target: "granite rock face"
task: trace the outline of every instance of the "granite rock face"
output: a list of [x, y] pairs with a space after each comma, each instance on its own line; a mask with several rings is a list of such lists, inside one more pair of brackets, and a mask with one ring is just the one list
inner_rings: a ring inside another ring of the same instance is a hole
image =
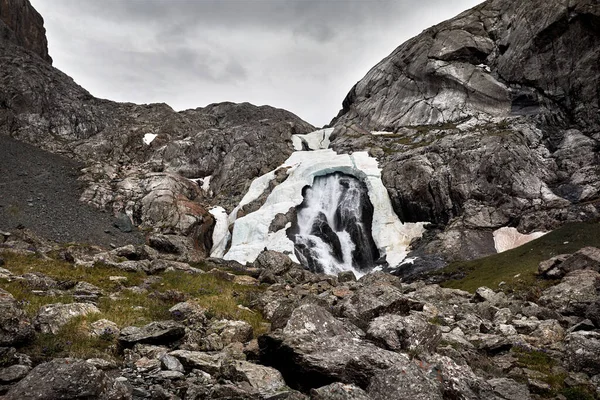
[[598, 100], [596, 89], [599, 81], [597, 60], [600, 41], [597, 26], [600, 15], [600, 6], [592, 0], [510, 2], [503, 0], [489, 0], [450, 20], [432, 27], [398, 47], [394, 52], [370, 70], [365, 77], [354, 86], [344, 101], [337, 124], [355, 123], [369, 130], [383, 131], [394, 130], [406, 125], [424, 125], [453, 122], [479, 114], [504, 117], [516, 114], [536, 114], [561, 110], [561, 114], [589, 128], [598, 128]]
[[339, 152], [367, 151], [378, 158], [383, 169], [382, 179], [390, 195], [395, 211], [404, 222], [427, 221], [435, 224], [427, 245], [422, 242], [420, 255], [440, 252], [448, 259], [472, 259], [495, 252], [492, 231], [505, 226], [515, 227], [522, 233], [553, 230], [566, 221], [584, 221], [597, 217], [600, 180], [598, 149], [600, 137], [599, 101], [598, 97], [600, 40], [597, 27], [600, 20], [600, 6], [592, 0], [511, 2], [502, 0], [489, 0], [452, 19], [430, 28], [402, 45], [372, 69], [348, 94], [338, 117], [333, 122], [332, 147]]

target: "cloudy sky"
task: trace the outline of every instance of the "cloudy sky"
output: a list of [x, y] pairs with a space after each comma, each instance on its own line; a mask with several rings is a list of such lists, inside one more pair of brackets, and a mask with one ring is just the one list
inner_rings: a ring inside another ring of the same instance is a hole
[[194, 108], [221, 101], [250, 102], [258, 105], [267, 104], [289, 110], [316, 126], [325, 125], [336, 115], [347, 92], [373, 66], [403, 42], [428, 27], [451, 17], [477, 4], [478, 0], [37, 0], [30, 1], [44, 17], [50, 52], [55, 65], [96, 96], [113, 100], [141, 103], [165, 102], [177, 110]]

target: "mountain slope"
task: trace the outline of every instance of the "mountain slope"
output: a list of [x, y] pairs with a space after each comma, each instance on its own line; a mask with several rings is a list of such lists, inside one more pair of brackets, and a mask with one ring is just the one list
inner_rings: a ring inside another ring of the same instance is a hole
[[396, 212], [403, 221], [427, 221], [434, 224], [417, 254], [441, 253], [448, 259], [469, 259], [495, 253], [492, 231], [504, 226], [516, 227], [522, 232], [554, 229], [568, 221], [586, 221], [598, 218], [600, 197], [600, 112], [600, 5], [592, 0], [514, 2], [501, 0], [490, 0], [452, 19], [431, 28], [400, 46], [371, 70], [350, 91], [334, 124], [331, 147], [342, 152], [366, 150], [378, 158], [383, 168], [383, 181], [388, 190]]

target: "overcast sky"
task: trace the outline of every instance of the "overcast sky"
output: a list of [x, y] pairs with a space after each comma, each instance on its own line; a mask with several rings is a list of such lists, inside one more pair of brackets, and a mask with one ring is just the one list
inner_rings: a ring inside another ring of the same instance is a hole
[[336, 115], [347, 92], [367, 71], [404, 41], [432, 25], [449, 18], [477, 4], [478, 0], [158, 0], [29, 0], [45, 19], [50, 53], [56, 66], [97, 97], [140, 103], [165, 102], [177, 110], [200, 107], [220, 101], [249, 102], [259, 105], [267, 104], [289, 110], [316, 126], [325, 125]]

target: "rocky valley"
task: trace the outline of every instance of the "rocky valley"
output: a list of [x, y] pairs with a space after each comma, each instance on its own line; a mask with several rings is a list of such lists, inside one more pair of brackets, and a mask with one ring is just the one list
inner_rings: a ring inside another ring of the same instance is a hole
[[42, 17], [27, 0], [0, 0], [0, 308], [0, 397], [8, 399], [493, 399], [600, 399], [600, 5], [594, 0], [509, 1], [489, 0], [408, 40], [373, 68], [349, 92], [337, 117], [320, 130], [286, 110], [246, 103], [220, 103], [178, 112], [165, 104], [140, 105], [97, 99], [52, 65]]

